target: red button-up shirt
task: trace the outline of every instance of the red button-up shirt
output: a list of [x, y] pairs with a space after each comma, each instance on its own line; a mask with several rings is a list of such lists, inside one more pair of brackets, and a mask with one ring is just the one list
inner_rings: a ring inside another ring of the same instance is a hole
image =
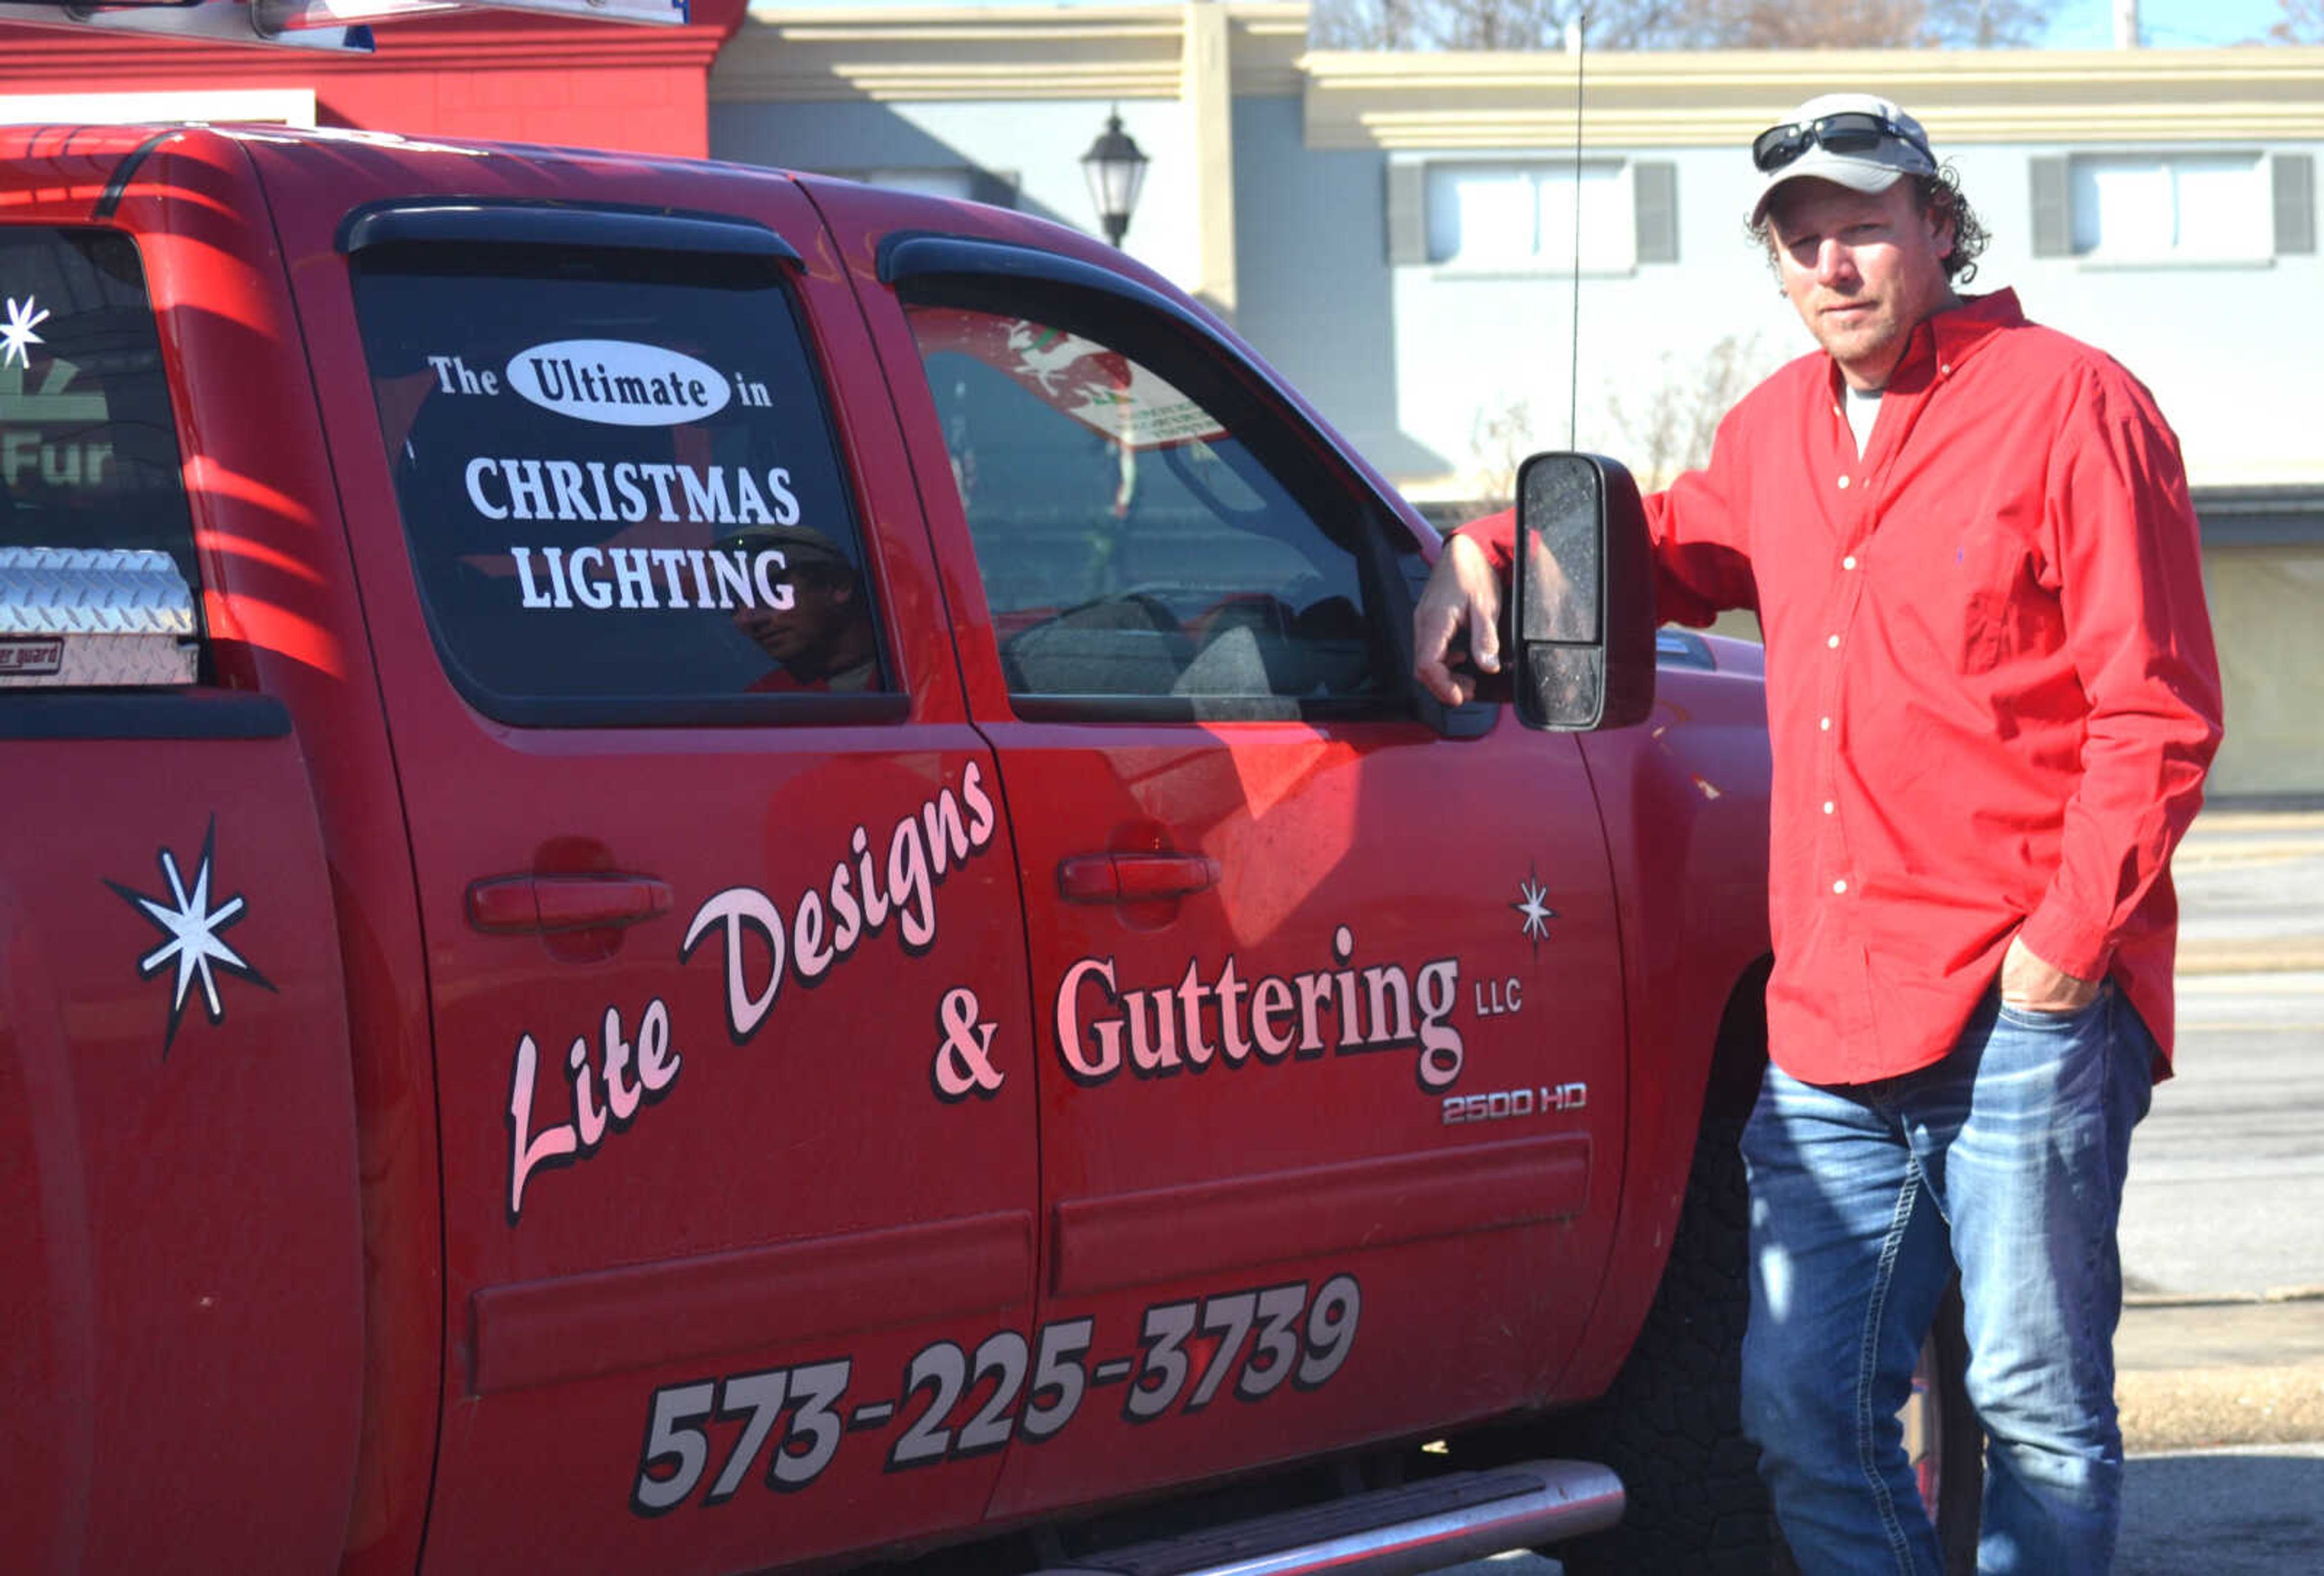
[[[1764, 631], [1774, 767], [1770, 900], [1775, 962], [1767, 993], [1770, 1054], [1793, 1076], [1817, 1083], [1858, 1083], [1909, 1072], [1944, 1057], [1993, 982], [2013, 935], [2050, 964], [2085, 980], [2112, 976], [2170, 1056], [2176, 909], [2167, 860], [2194, 813], [2220, 730], [2220, 685], [2202, 585], [2197, 529], [2175, 438], [2144, 386], [2104, 354], [2026, 321], [2006, 290], [1938, 314], [1914, 331], [1860, 457], [1844, 413], [1838, 366], [1819, 352], [1792, 363], [1746, 397], [1720, 426], [1711, 463], [1648, 500], [1662, 616], [1699, 625], [1726, 608], [1757, 608]], [[1505, 514], [1466, 528], [1505, 567], [1514, 522]]]

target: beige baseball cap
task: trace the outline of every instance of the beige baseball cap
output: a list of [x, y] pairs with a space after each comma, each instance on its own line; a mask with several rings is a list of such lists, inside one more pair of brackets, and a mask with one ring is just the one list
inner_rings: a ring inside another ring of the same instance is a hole
[[1764, 219], [1770, 198], [1778, 187], [1795, 179], [1821, 179], [1865, 193], [1881, 192], [1907, 174], [1936, 174], [1936, 164], [1922, 124], [1892, 101], [1867, 93], [1835, 93], [1812, 97], [1753, 141], [1753, 159], [1764, 176], [1749, 220], [1755, 226]]
[[822, 560], [853, 570], [856, 567], [839, 545], [825, 534], [805, 526], [768, 524], [749, 525], [717, 539], [712, 545], [718, 549], [755, 551], [770, 548], [785, 550], [790, 563]]

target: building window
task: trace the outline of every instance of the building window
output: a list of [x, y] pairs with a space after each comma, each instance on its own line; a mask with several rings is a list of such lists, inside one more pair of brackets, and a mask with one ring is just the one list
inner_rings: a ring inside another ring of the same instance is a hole
[[2153, 263], [2265, 261], [2273, 254], [2275, 239], [2269, 172], [2259, 153], [2075, 155], [2067, 161], [2072, 253], [2096, 261]]
[[1571, 163], [1500, 163], [1460, 161], [1431, 163], [1425, 173], [1426, 260], [1458, 268], [1489, 270], [1572, 267], [1575, 263], [1578, 217], [1581, 267], [1596, 272], [1626, 272], [1638, 262], [1635, 213], [1628, 166], [1618, 161], [1591, 161], [1582, 164], [1577, 216], [1576, 168]]
[[[1482, 272], [1560, 270], [1574, 266], [1574, 170], [1571, 162], [1392, 160], [1386, 165], [1385, 217], [1388, 262], [1393, 266], [1438, 263]], [[1627, 272], [1637, 265], [1678, 261], [1676, 165], [1668, 161], [1586, 162], [1582, 168], [1582, 267], [1596, 272]]]

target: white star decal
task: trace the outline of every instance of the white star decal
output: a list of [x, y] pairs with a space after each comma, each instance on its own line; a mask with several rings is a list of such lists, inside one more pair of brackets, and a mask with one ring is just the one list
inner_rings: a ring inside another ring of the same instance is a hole
[[29, 297], [21, 302], [11, 297], [6, 301], [7, 323], [0, 331], [0, 366], [13, 360], [29, 368], [29, 346], [46, 343], [33, 329], [51, 315], [47, 309], [37, 309], [36, 300]]
[[1519, 881], [1521, 900], [1509, 905], [1521, 917], [1521, 933], [1536, 945], [1548, 938], [1548, 921], [1558, 917], [1557, 911], [1545, 905], [1546, 889], [1530, 876]]
[[164, 1050], [165, 1058], [175, 1038], [191, 987], [198, 980], [208, 1020], [214, 1024], [223, 1021], [224, 1010], [214, 968], [246, 978], [272, 992], [275, 988], [217, 935], [245, 917], [246, 904], [239, 893], [212, 910], [209, 904], [215, 841], [215, 816], [211, 818], [190, 892], [172, 853], [165, 848], [159, 853], [159, 866], [171, 895], [169, 902], [148, 897], [109, 879], [106, 884], [138, 909], [170, 940], [137, 963], [140, 977], [151, 978], [174, 964], [176, 976]]

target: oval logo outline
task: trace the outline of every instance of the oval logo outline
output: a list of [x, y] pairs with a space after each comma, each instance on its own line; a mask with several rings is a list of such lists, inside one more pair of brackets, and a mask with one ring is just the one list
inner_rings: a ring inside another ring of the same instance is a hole
[[596, 424], [638, 428], [678, 426], [714, 416], [730, 402], [733, 390], [724, 375], [697, 358], [661, 346], [621, 340], [576, 339], [544, 343], [513, 354], [503, 369], [510, 386], [525, 400], [544, 410]]

